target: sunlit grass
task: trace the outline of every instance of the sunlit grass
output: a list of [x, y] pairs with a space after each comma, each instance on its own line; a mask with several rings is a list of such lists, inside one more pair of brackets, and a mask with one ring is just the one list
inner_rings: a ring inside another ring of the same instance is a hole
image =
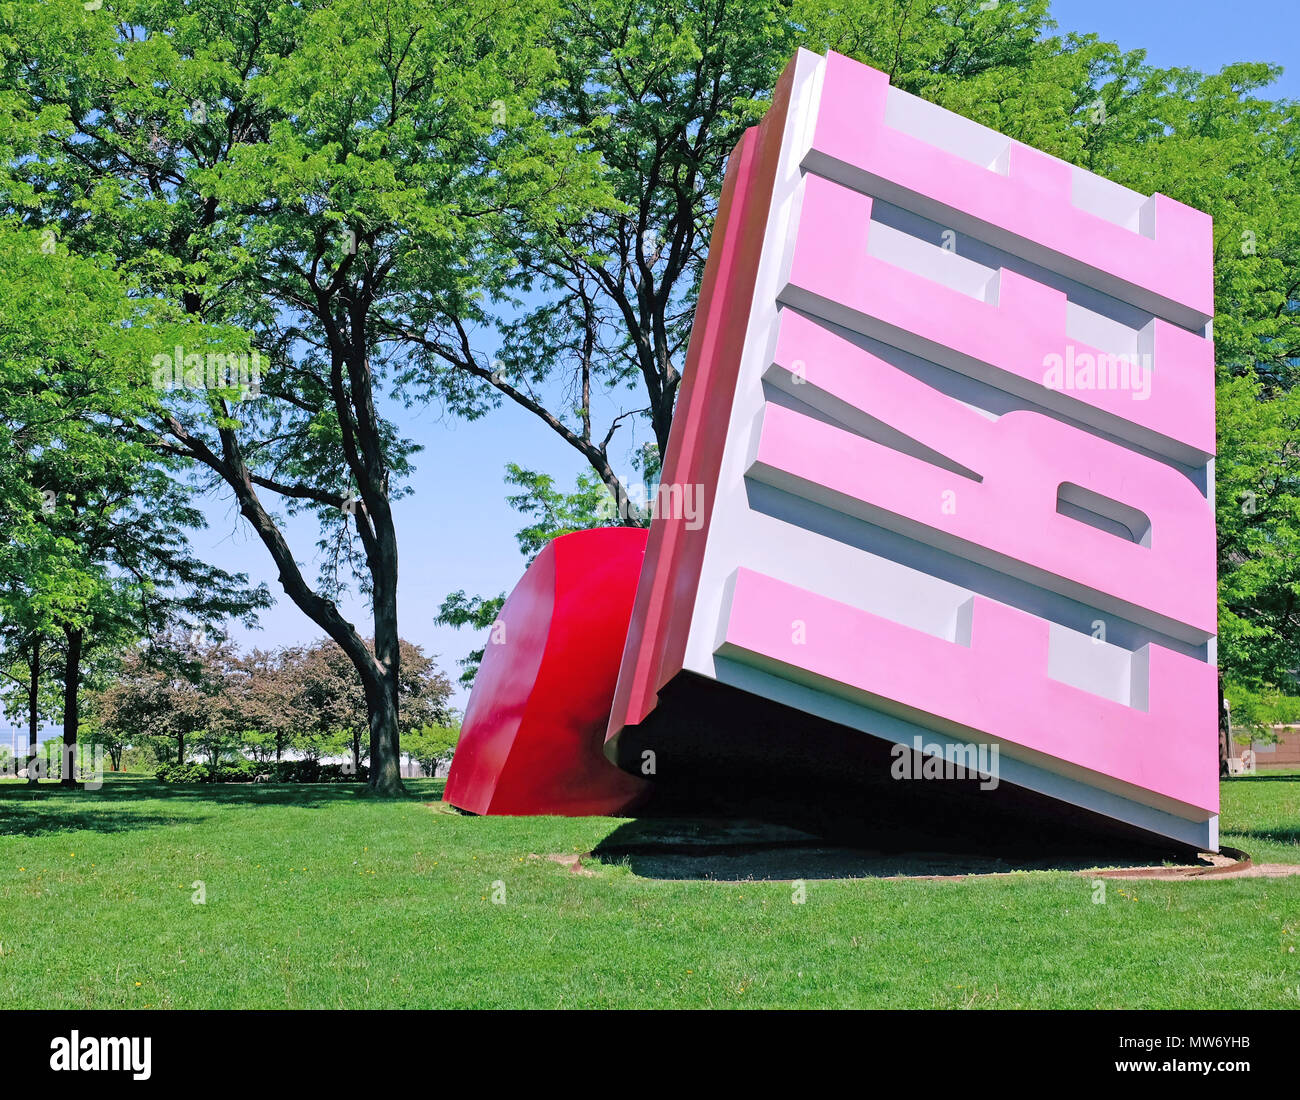
[[[637, 877], [628, 867], [587, 862], [588, 874], [575, 873], [547, 856], [589, 851], [622, 823], [610, 818], [474, 818], [449, 812], [438, 801], [442, 781], [412, 781], [409, 800], [363, 799], [344, 786], [169, 787], [140, 779], [111, 781], [98, 793], [0, 786], [0, 1005], [7, 1007], [652, 1007], [656, 1006], [1067, 1007], [1300, 1007], [1300, 878], [1108, 883], [1106, 904], [1094, 904], [1091, 878], [1067, 872], [1036, 872], [953, 883], [866, 880], [809, 881], [802, 905], [787, 882], [658, 881]], [[1224, 783], [1224, 841], [1271, 862], [1300, 862], [1300, 776], [1260, 776]]]

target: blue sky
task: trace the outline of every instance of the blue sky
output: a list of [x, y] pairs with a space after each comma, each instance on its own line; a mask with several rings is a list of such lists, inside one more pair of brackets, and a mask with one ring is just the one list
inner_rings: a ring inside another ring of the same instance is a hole
[[1286, 71], [1272, 91], [1274, 97], [1300, 98], [1300, 4], [1292, 0], [1084, 0], [1053, 0], [1052, 11], [1061, 31], [1093, 32], [1125, 49], [1146, 49], [1148, 63], [1163, 67], [1185, 66], [1212, 72], [1227, 64], [1243, 61], [1265, 61], [1283, 66]]
[[[415, 493], [395, 505], [400, 555], [399, 623], [402, 635], [436, 655], [453, 680], [459, 671], [456, 661], [479, 644], [473, 633], [436, 626], [432, 620], [444, 595], [460, 587], [472, 594], [493, 594], [513, 587], [524, 567], [512, 534], [521, 526], [520, 517], [505, 503], [504, 466], [509, 460], [550, 473], [567, 488], [584, 465], [576, 453], [537, 419], [506, 401], [498, 411], [470, 424], [429, 407], [393, 414], [404, 431], [425, 445], [412, 482]], [[1052, 9], [1061, 31], [1095, 32], [1127, 49], [1146, 48], [1149, 62], [1161, 66], [1186, 66], [1212, 71], [1238, 60], [1267, 60], [1288, 69], [1272, 94], [1300, 98], [1300, 8], [1295, 0], [1242, 0], [1232, 5], [1216, 0], [1056, 0]], [[196, 552], [268, 584], [277, 597], [276, 606], [263, 614], [260, 631], [235, 630], [242, 643], [268, 647], [315, 638], [321, 633], [282, 593], [267, 554], [224, 495], [208, 501], [209, 530], [195, 534]], [[316, 531], [306, 519], [288, 523], [287, 537], [312, 575]], [[622, 468], [633, 444], [650, 438], [643, 427], [635, 440], [625, 424], [615, 442]], [[367, 633], [368, 614], [359, 600], [351, 600], [343, 609]], [[458, 689], [455, 703], [463, 708], [467, 695]]]

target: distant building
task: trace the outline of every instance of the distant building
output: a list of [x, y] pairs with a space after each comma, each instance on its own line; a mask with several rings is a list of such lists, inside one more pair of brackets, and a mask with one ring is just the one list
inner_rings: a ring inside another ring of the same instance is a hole
[[[1264, 770], [1300, 768], [1300, 725], [1279, 725], [1272, 728], [1279, 739], [1275, 742], [1252, 741], [1249, 745], [1234, 744], [1235, 755], [1230, 762], [1230, 771], [1234, 774]], [[1249, 766], [1252, 761], [1248, 753], [1253, 755], [1253, 769]]]

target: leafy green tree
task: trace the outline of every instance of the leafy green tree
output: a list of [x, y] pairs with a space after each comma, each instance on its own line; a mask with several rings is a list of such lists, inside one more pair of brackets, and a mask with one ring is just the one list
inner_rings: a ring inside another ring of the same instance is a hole
[[428, 725], [413, 729], [404, 735], [404, 749], [410, 758], [419, 764], [427, 776], [433, 777], [440, 766], [451, 760], [460, 735], [460, 724], [456, 723], [445, 725]]
[[[494, 597], [468, 596], [463, 588], [445, 597], [434, 620], [437, 624], [455, 627], [468, 627], [476, 631], [487, 631], [494, 625], [507, 597], [504, 592]], [[464, 687], [472, 687], [485, 653], [485, 646], [481, 646], [457, 661], [462, 670], [458, 680]]]
[[[0, 268], [7, 281], [0, 299], [0, 533], [0, 628], [8, 686], [24, 694], [29, 736], [29, 758], [35, 757], [40, 721], [54, 709], [51, 700], [41, 704], [45, 681], [56, 671], [55, 652], [68, 613], [85, 590], [89, 579], [66, 555], [47, 520], [58, 495], [46, 482], [52, 471], [81, 459], [93, 463], [106, 446], [100, 418], [120, 403], [129, 386], [123, 369], [131, 356], [116, 332], [103, 329], [120, 318], [125, 297], [104, 265], [76, 259], [59, 250], [52, 235], [20, 230], [11, 221], [0, 221]], [[18, 709], [10, 694], [8, 710]]]
[[[373, 760], [371, 784], [377, 791], [399, 791], [398, 553], [392, 511], [415, 450], [380, 412], [385, 393], [481, 404], [493, 370], [472, 348], [470, 332], [486, 319], [479, 297], [511, 279], [512, 249], [601, 198], [592, 181], [595, 161], [564, 128], [550, 126], [531, 108], [557, 72], [545, 35], [557, 9], [553, 0], [339, 0], [292, 5], [255, 0], [117, 0], [111, 14], [69, 0], [5, 5], [3, 104], [11, 118], [8, 203], [89, 252], [109, 248], [143, 286], [204, 320], [234, 323], [251, 333], [265, 360], [241, 401], [227, 387], [195, 384], [193, 375], [234, 350], [206, 339], [182, 347], [165, 414], [149, 421], [174, 454], [205, 466], [227, 489], [275, 562], [285, 593], [349, 656], [363, 687]], [[289, 515], [305, 510], [321, 520], [324, 564], [314, 583], [305, 576], [284, 534], [274, 501]], [[375, 646], [338, 610], [337, 595], [352, 578], [370, 600]]]
[[[158, 405], [147, 364], [163, 332], [193, 331], [194, 325], [169, 326], [167, 312], [133, 297], [106, 260], [68, 256], [49, 235], [0, 227], [0, 263], [14, 281], [0, 308], [0, 344], [5, 355], [6, 386], [0, 404], [5, 440], [0, 446], [0, 471], [12, 488], [3, 510], [10, 568], [0, 604], [3, 617], [31, 669], [39, 673], [43, 639], [53, 635], [58, 655], [64, 747], [76, 751], [80, 721], [79, 697], [84, 661], [173, 623], [216, 627], [229, 615], [251, 622], [255, 610], [270, 600], [264, 590], [247, 590], [247, 578], [199, 562], [190, 551], [185, 530], [203, 526], [203, 515], [189, 503], [189, 489], [170, 475], [178, 460], [160, 453], [134, 429]], [[73, 768], [64, 768], [64, 783], [74, 783]]]
[[[1089, 101], [1088, 58], [1078, 46], [1047, 39], [1046, 0], [993, 5], [877, 0], [596, 0], [569, 7], [558, 29], [561, 81], [543, 103], [548, 116], [565, 128], [581, 130], [598, 154], [618, 205], [598, 205], [528, 241], [517, 250], [518, 274], [501, 300], [498, 320], [503, 339], [492, 381], [502, 395], [531, 412], [584, 457], [616, 501], [629, 498], [609, 448], [620, 425], [646, 423], [658, 454], [665, 454], [686, 347], [728, 155], [745, 128], [760, 120], [779, 76], [798, 46], [839, 50], [888, 70], [897, 85], [934, 99], [957, 87], [986, 102], [1017, 102], [1013, 88], [1024, 90], [1024, 114], [1055, 120]], [[646, 506], [621, 504], [614, 522], [645, 523]], [[594, 423], [610, 396], [619, 404], [605, 425]], [[546, 382], [558, 399], [545, 401]]]
[[[397, 787], [396, 537], [390, 508], [415, 451], [379, 412], [381, 398], [438, 399], [463, 416], [481, 416], [502, 399], [526, 408], [582, 455], [608, 493], [626, 497], [610, 448], [619, 428], [645, 425], [663, 454], [727, 155], [742, 130], [762, 116], [779, 73], [796, 47], [833, 48], [885, 70], [895, 85], [1142, 192], [1161, 191], [1214, 216], [1220, 447], [1217, 492], [1225, 680], [1261, 696], [1294, 690], [1297, 626], [1292, 392], [1300, 349], [1295, 277], [1300, 251], [1296, 106], [1263, 98], [1276, 69], [1246, 62], [1213, 74], [1157, 67], [1092, 35], [1055, 35], [1046, 0], [955, 0], [597, 0], [560, 9], [545, 1], [322, 0], [295, 6], [252, 0], [120, 0], [111, 20], [70, 0], [0, 5], [0, 137], [8, 170], [0, 181], [0, 206], [89, 254], [110, 250], [142, 288], [207, 321], [231, 322], [251, 332], [266, 364], [255, 393], [183, 386], [157, 426], [173, 450], [203, 465], [229, 489], [273, 556], [289, 596], [347, 652], [363, 681], [379, 789]], [[314, 586], [301, 574], [270, 501], [319, 517], [326, 565]], [[522, 496], [543, 506], [528, 542], [576, 522], [590, 486], [560, 497], [533, 474]], [[375, 653], [334, 603], [350, 576], [372, 600]], [[456, 593], [443, 612], [478, 623], [500, 607]], [[641, 510], [617, 511], [618, 522], [646, 522]], [[612, 396], [615, 412], [602, 424], [596, 414]], [[202, 336], [194, 352], [222, 351]], [[1265, 507], [1242, 512], [1248, 492]]]
[[124, 753], [130, 746], [130, 741], [121, 729], [106, 729], [96, 724], [91, 724], [85, 732], [83, 743], [89, 751], [102, 751], [109, 761], [111, 770], [115, 772], [121, 771]]
[[1277, 690], [1265, 691], [1256, 691], [1239, 686], [1234, 689], [1232, 704], [1232, 719], [1234, 727], [1244, 732], [1245, 736], [1237, 735], [1238, 739], [1244, 742], [1252, 741], [1270, 743], [1278, 740], [1274, 727], [1279, 724], [1300, 724], [1300, 698], [1295, 695], [1286, 695]]
[[[289, 673], [297, 690], [293, 711], [305, 719], [300, 745], [311, 756], [331, 755], [345, 747], [350, 750], [353, 767], [358, 768], [374, 748], [367, 738], [366, 704], [361, 688], [345, 654], [325, 639], [295, 652]], [[420, 647], [403, 639], [400, 643], [402, 658], [399, 686], [403, 731], [447, 720], [451, 684]]]
[[53, 680], [54, 664], [47, 658], [55, 639], [34, 623], [37, 608], [29, 598], [24, 586], [15, 574], [11, 574], [3, 596], [5, 607], [0, 612], [0, 676], [4, 679], [0, 693], [6, 714], [15, 717], [22, 716], [26, 723], [28, 748], [26, 758], [29, 783], [35, 783], [37, 778], [31, 765], [39, 751], [39, 728], [43, 720], [55, 711], [58, 704], [57, 685]]
[[203, 515], [190, 504], [184, 487], [150, 459], [148, 451], [134, 457], [126, 447], [115, 469], [88, 476], [83, 467], [73, 478], [59, 481], [62, 498], [46, 521], [54, 528], [66, 561], [74, 562], [84, 582], [81, 591], [62, 609], [58, 621], [63, 637], [61, 670], [63, 742], [70, 747], [77, 745], [80, 718], [79, 697], [86, 657], [114, 651], [139, 636], [175, 627], [192, 632], [212, 631], [217, 638], [228, 618], [237, 617], [252, 626], [256, 610], [270, 602], [264, 588], [248, 589], [245, 574], [231, 574], [196, 560], [188, 544], [186, 529], [204, 526]]
[[185, 764], [188, 747], [216, 721], [220, 730], [220, 698], [223, 685], [219, 662], [211, 651], [225, 652], [225, 644], [209, 646], [200, 639], [191, 640], [178, 631], [155, 637], [126, 651], [114, 677], [102, 688], [90, 694], [89, 704], [95, 727], [103, 737], [122, 741], [138, 748], [147, 743], [158, 762]]
[[1291, 388], [1268, 400], [1262, 396], [1262, 384], [1254, 377], [1222, 378], [1217, 391], [1220, 454], [1216, 467], [1216, 482], [1219, 573], [1219, 659], [1225, 674], [1223, 692], [1231, 702], [1233, 718], [1259, 730], [1268, 724], [1286, 722], [1300, 692], [1297, 682], [1300, 657], [1300, 388]]

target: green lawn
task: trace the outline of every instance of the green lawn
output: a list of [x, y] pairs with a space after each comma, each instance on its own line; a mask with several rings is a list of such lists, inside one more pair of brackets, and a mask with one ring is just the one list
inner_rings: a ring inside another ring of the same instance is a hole
[[[101, 792], [30, 791], [16, 783], [0, 784], [0, 1007], [189, 1008], [534, 1006], [539, 1007], [1300, 1007], [1300, 888], [1300, 877], [1189, 882], [1109, 882], [1106, 904], [1093, 904], [1091, 879], [1059, 870], [954, 882], [849, 879], [807, 882], [806, 903], [794, 904], [788, 882], [663, 881], [639, 877], [628, 865], [596, 863], [592, 874], [576, 874], [548, 855], [589, 851], [623, 824], [610, 818], [472, 818], [437, 804], [441, 781], [413, 781], [410, 800], [371, 800], [341, 786], [168, 788], [143, 779], [111, 779]], [[1300, 862], [1300, 774], [1235, 779], [1224, 784], [1224, 841], [1268, 862]], [[200, 880], [207, 904], [191, 901]]]

